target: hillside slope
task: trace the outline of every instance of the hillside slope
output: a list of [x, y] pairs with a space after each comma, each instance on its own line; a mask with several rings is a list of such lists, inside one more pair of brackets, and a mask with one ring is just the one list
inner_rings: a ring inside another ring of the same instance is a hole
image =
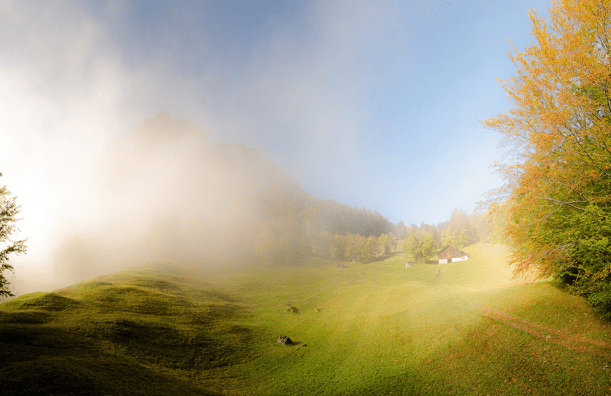
[[159, 267], [142, 267], [134, 270], [96, 278], [50, 293], [35, 293], [22, 296], [0, 305], [0, 381], [3, 395], [32, 394], [103, 394], [166, 395], [171, 394], [198, 395], [217, 394], [202, 387], [203, 373], [240, 362], [248, 358], [248, 340], [252, 337], [250, 328], [241, 325], [249, 313], [237, 297], [219, 291], [205, 281]]
[[[463, 249], [472, 255], [469, 261], [437, 265], [419, 265], [406, 269], [403, 255], [367, 264], [350, 264], [311, 259], [304, 265], [229, 271], [172, 266], [149, 266], [100, 277], [51, 293], [26, 295], [0, 305], [0, 379], [10, 394], [41, 389], [47, 394], [125, 394], [169, 394], [281, 395], [440, 394], [467, 395], [570, 395], [611, 394], [611, 324], [597, 319], [592, 308], [581, 298], [567, 294], [550, 282], [512, 282], [510, 270], [505, 265], [508, 252], [503, 245], [476, 244]], [[275, 343], [278, 335], [288, 335], [295, 343], [285, 347]]]

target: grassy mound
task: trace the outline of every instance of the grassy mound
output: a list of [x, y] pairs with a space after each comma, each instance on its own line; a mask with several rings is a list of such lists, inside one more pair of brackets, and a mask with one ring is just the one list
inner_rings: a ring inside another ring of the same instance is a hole
[[235, 298], [218, 291], [202, 281], [161, 268], [145, 267], [139, 269], [97, 278], [51, 293], [36, 293], [25, 295], [0, 305], [0, 382], [4, 384], [2, 394], [199, 394], [213, 394], [205, 385], [205, 372], [241, 362], [247, 356], [251, 329], [241, 323], [246, 317], [245, 307]]

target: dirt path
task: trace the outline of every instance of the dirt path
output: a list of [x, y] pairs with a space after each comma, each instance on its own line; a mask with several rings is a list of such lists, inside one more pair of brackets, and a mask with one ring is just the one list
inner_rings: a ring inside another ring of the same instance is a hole
[[611, 344], [600, 341], [593, 340], [571, 334], [535, 323], [524, 320], [501, 311], [481, 306], [468, 300], [464, 300], [458, 303], [461, 307], [482, 316], [484, 316], [527, 333], [548, 342], [568, 348], [574, 351], [611, 359]]

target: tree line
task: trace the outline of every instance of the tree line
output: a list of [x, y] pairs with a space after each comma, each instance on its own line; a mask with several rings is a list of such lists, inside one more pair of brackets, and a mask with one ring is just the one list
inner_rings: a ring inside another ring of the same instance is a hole
[[502, 216], [486, 216], [480, 212], [468, 213], [459, 207], [453, 211], [448, 221], [435, 225], [425, 224], [407, 226], [401, 221], [395, 225], [376, 212], [353, 208], [330, 201], [311, 199], [285, 199], [276, 202], [268, 208], [269, 214], [267, 220], [259, 224], [254, 243], [255, 256], [259, 261], [272, 265], [281, 265], [309, 257], [316, 257], [353, 262], [368, 262], [386, 257], [400, 248], [407, 254], [409, 260], [422, 263], [434, 256], [439, 249], [446, 245], [450, 245], [460, 248], [479, 242], [502, 242]]
[[437, 252], [445, 246], [450, 245], [460, 249], [478, 242], [495, 243], [505, 243], [502, 233], [505, 219], [502, 215], [475, 211], [470, 214], [459, 207], [452, 211], [450, 219], [435, 226], [421, 223], [420, 227], [412, 225], [407, 229], [407, 233], [402, 242], [402, 248], [410, 260], [419, 263], [423, 263], [434, 257]]
[[255, 256], [260, 261], [273, 265], [281, 265], [309, 257], [320, 257], [351, 261], [369, 261], [380, 254], [388, 254], [391, 245], [394, 250], [397, 239], [393, 232], [395, 226], [386, 218], [377, 212], [343, 205], [330, 200], [326, 201], [307, 195], [295, 195], [278, 200], [269, 201], [266, 206], [264, 220], [256, 224], [253, 243]]

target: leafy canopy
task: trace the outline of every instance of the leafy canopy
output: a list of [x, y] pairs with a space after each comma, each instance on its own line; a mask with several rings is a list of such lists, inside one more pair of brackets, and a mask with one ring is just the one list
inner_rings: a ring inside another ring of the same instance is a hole
[[[504, 236], [514, 248], [511, 259], [516, 275], [533, 270], [540, 276], [554, 275], [567, 282], [573, 292], [590, 296], [590, 302], [611, 307], [611, 293], [607, 292], [611, 279], [611, 253], [609, 226], [611, 219], [611, 52], [610, 0], [552, 1], [549, 23], [530, 10], [534, 42], [521, 54], [515, 48], [509, 55], [516, 67], [517, 74], [502, 83], [513, 105], [509, 112], [484, 121], [484, 125], [501, 133], [503, 137], [502, 145], [509, 149], [503, 162], [494, 165], [506, 182], [503, 187], [491, 192], [490, 201], [506, 203], [495, 207], [507, 210]], [[604, 291], [610, 298], [605, 302], [595, 295]]]
[[435, 254], [438, 248], [438, 244], [431, 233], [421, 230], [417, 230], [417, 231], [410, 233], [403, 243], [403, 249], [406, 255], [411, 256], [417, 263], [426, 263], [427, 260]]

